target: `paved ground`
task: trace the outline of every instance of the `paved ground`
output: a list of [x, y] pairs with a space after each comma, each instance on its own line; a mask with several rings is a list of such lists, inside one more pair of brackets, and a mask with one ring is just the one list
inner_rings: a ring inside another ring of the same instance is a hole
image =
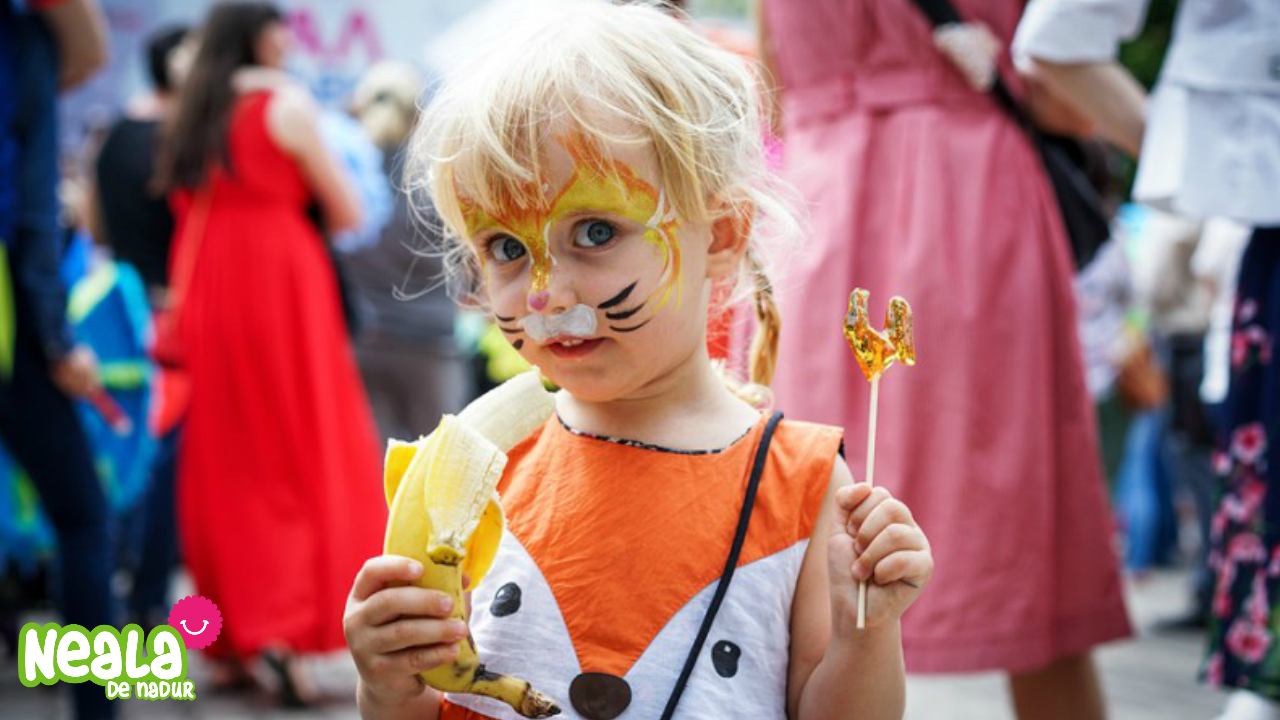
[[[1199, 635], [1154, 635], [1149, 631], [1154, 620], [1179, 613], [1186, 580], [1180, 572], [1163, 572], [1130, 584], [1131, 612], [1141, 632], [1137, 640], [1104, 648], [1099, 655], [1112, 720], [1212, 720], [1222, 704], [1223, 695], [1196, 684], [1194, 678], [1203, 642]], [[320, 685], [333, 699], [322, 708], [305, 713], [274, 711], [264, 694], [216, 695], [199, 690], [206, 686], [204, 668], [194, 663], [190, 675], [196, 684], [198, 699], [194, 702], [126, 700], [123, 720], [297, 720], [304, 718], [354, 720], [357, 716], [351, 697], [354, 680], [352, 667], [343, 657], [317, 662], [315, 669]], [[908, 684], [908, 720], [1014, 720], [1007, 706], [1007, 691], [1003, 678], [995, 674], [965, 677], [911, 677]], [[27, 689], [18, 683], [16, 666], [11, 658], [0, 660], [0, 720], [62, 720], [70, 717], [61, 693], [55, 688]]]

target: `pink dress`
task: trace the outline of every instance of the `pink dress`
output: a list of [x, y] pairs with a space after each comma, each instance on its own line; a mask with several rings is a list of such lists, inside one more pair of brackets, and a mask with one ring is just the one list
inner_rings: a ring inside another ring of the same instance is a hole
[[[892, 294], [905, 296], [914, 308], [919, 365], [892, 368], [882, 381], [875, 480], [909, 504], [931, 541], [936, 563], [935, 580], [903, 620], [907, 669], [918, 672], [1027, 671], [1129, 634], [1091, 404], [1078, 345], [1068, 246], [1047, 179], [1026, 137], [987, 97], [972, 90], [932, 46], [929, 24], [909, 0], [768, 0], [765, 7], [784, 95], [786, 174], [809, 204], [809, 243], [781, 282], [783, 325], [777, 396], [789, 418], [844, 426], [848, 459], [857, 476], [863, 474], [869, 390], [840, 331], [849, 293], [856, 285], [869, 289], [876, 327]], [[1016, 0], [955, 0], [965, 17], [985, 21], [1007, 44], [1024, 3]]]

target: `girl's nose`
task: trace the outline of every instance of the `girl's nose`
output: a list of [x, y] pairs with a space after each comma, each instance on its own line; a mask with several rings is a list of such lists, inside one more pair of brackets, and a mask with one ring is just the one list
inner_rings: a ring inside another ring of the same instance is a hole
[[547, 279], [544, 283], [534, 283], [527, 296], [527, 305], [531, 312], [546, 312], [555, 313], [565, 311], [576, 305], [578, 301], [570, 281], [565, 272], [549, 272]]

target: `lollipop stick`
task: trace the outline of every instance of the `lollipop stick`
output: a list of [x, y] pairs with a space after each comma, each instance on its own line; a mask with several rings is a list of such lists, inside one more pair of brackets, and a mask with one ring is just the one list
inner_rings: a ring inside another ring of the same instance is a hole
[[[871, 393], [869, 414], [868, 441], [866, 469], [866, 483], [870, 486], [874, 487], [875, 446], [878, 410], [879, 376], [871, 380]], [[864, 629], [866, 620], [866, 603], [867, 581], [860, 581], [858, 590], [857, 629]]]

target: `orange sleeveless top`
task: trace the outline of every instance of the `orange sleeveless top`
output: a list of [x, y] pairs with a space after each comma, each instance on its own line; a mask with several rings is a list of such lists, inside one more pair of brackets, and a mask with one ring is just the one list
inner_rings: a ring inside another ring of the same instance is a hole
[[[557, 701], [568, 718], [591, 718], [573, 709], [567, 689], [581, 673], [604, 673], [626, 681], [633, 699], [621, 718], [658, 718], [670, 695], [721, 574], [738, 521], [753, 459], [768, 417], [762, 417], [744, 436], [724, 450], [690, 453], [575, 433], [554, 417], [510, 453], [506, 473], [499, 486], [508, 523], [493, 569], [473, 594], [472, 631], [487, 669], [520, 676]], [[678, 717], [785, 717], [786, 670], [789, 658], [790, 606], [801, 564], [839, 452], [840, 429], [784, 420], [774, 434], [738, 567], [680, 704]], [[448, 695], [440, 718], [519, 718], [503, 704], [471, 695]]]

